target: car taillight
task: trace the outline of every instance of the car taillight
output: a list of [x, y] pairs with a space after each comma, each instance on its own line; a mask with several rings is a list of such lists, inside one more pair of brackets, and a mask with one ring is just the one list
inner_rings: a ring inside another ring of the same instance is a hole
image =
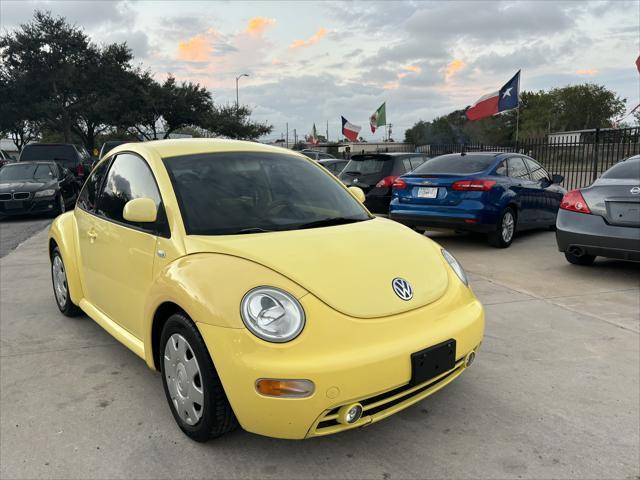
[[376, 184], [376, 188], [380, 188], [391, 187], [396, 179], [399, 177], [397, 176], [387, 176], [381, 180]]
[[560, 208], [566, 210], [575, 212], [582, 213], [590, 214], [591, 212], [589, 208], [580, 191], [581, 190], [573, 190], [566, 193], [561, 201]]
[[452, 189], [458, 191], [489, 191], [496, 183], [496, 181], [490, 180], [485, 180], [479, 179], [477, 180], [465, 180], [457, 181], [452, 184]]
[[397, 178], [393, 183], [392, 185], [393, 189], [403, 189], [407, 188], [407, 184], [406, 183], [403, 179]]
[[81, 164], [80, 163], [77, 167], [76, 172], [78, 176], [84, 176], [85, 172], [84, 170], [84, 166]]

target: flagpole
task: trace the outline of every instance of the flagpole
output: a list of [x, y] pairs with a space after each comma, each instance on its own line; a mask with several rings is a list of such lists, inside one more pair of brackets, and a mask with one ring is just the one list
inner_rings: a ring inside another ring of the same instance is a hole
[[517, 112], [516, 123], [516, 128], [515, 141], [516, 151], [517, 153], [518, 145], [519, 125], [519, 100], [518, 102]]

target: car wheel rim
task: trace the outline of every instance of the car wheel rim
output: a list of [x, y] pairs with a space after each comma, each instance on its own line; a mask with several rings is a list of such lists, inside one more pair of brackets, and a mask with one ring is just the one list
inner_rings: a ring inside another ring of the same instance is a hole
[[67, 301], [68, 291], [66, 275], [63, 262], [58, 254], [54, 258], [52, 266], [52, 272], [54, 291], [57, 303], [63, 309]]
[[511, 241], [514, 231], [515, 224], [513, 215], [509, 212], [506, 212], [503, 217], [502, 222], [502, 237], [505, 242]]
[[169, 338], [165, 346], [164, 355], [164, 374], [171, 401], [179, 417], [188, 425], [194, 425], [201, 419], [203, 412], [204, 398], [200, 368], [192, 348], [186, 339], [182, 335], [175, 333]]

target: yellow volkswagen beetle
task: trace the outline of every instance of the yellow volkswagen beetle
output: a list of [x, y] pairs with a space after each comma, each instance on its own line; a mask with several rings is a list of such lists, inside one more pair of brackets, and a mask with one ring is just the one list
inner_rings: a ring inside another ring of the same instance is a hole
[[395, 222], [373, 216], [363, 207], [361, 189], [348, 189], [321, 166], [299, 154], [250, 142], [191, 139], [128, 144], [113, 149], [94, 169], [81, 192], [75, 210], [59, 216], [50, 227], [49, 241], [54, 297], [63, 315], [76, 315], [81, 310], [160, 373], [168, 402], [178, 426], [190, 437], [201, 442], [226, 433], [238, 424], [246, 430], [271, 437], [297, 439], [325, 435], [371, 424], [416, 403], [456, 379], [472, 362], [483, 338], [484, 310], [470, 289], [464, 271], [452, 255], [431, 240]]

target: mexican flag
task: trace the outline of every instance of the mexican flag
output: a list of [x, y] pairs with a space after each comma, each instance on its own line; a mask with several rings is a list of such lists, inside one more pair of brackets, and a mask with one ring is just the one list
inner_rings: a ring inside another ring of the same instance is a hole
[[381, 126], [386, 125], [386, 101], [370, 116], [370, 125], [372, 133], [375, 133], [376, 129]]

